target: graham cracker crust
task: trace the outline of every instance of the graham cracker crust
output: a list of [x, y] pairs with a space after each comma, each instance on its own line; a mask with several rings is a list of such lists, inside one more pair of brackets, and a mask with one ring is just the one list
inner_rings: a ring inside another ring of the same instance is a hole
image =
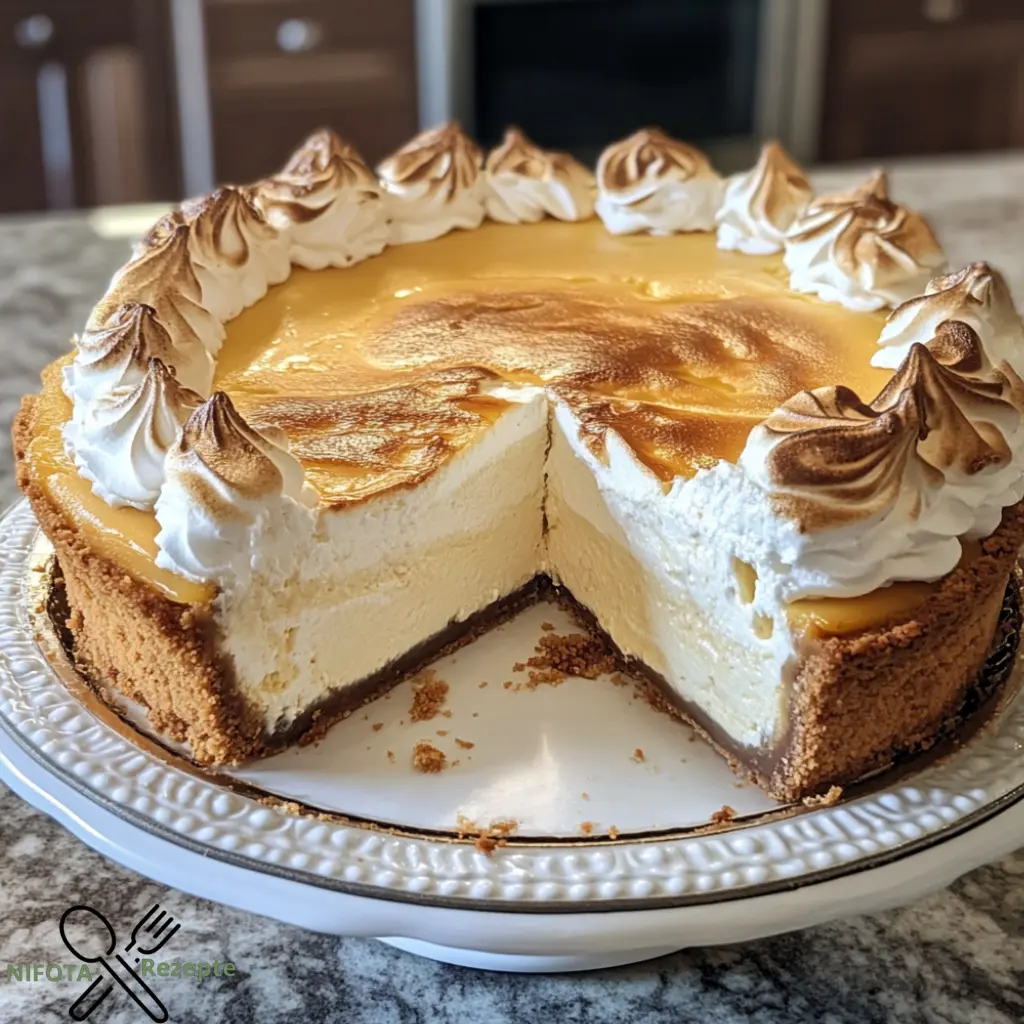
[[[563, 588], [552, 584], [550, 594], [583, 628], [602, 639], [609, 656], [615, 660], [617, 669], [637, 682], [650, 705], [696, 730], [724, 756], [735, 773], [748, 778], [781, 802], [834, 802], [841, 794], [841, 788], [892, 768], [945, 741], [963, 734], [974, 726], [973, 718], [1000, 690], [1012, 672], [1019, 646], [1022, 621], [1020, 581], [1012, 575], [1003, 594], [998, 625], [987, 660], [974, 679], [969, 679], [933, 728], [917, 726], [917, 733], [928, 733], [923, 738], [910, 741], [894, 736], [902, 730], [913, 736], [905, 721], [893, 723], [894, 738], [887, 748], [865, 749], [856, 736], [831, 756], [842, 764], [833, 774], [818, 779], [814, 785], [793, 785], [790, 765], [803, 759], [813, 765], [819, 751], [797, 747], [802, 734], [789, 728], [776, 745], [757, 748], [740, 746], [698, 706], [682, 698], [661, 675], [639, 660], [624, 655], [599, 625], [593, 613]], [[823, 694], [823, 705], [832, 698]], [[829, 736], [834, 749], [837, 737]]]

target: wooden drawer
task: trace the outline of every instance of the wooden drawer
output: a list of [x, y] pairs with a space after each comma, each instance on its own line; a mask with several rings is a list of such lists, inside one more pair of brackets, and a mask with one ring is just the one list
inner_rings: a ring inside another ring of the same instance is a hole
[[308, 132], [325, 125], [334, 128], [374, 163], [410, 137], [416, 131], [416, 91], [412, 0], [204, 0], [216, 174], [218, 180], [246, 182], [276, 169]]
[[934, 0], [930, 9], [955, 15], [948, 23], [928, 18], [924, 0], [842, 0], [832, 3], [820, 155], [830, 161], [1019, 147], [1024, 141], [1024, 0]]
[[851, 0], [839, 0], [831, 5], [831, 20], [835, 29], [842, 33], [886, 33], [929, 28], [949, 31], [962, 26], [1000, 21], [1024, 22], [1024, 4], [1019, 0]]
[[349, 59], [355, 54], [389, 52], [400, 54], [411, 72], [413, 65], [413, 0], [237, 0], [206, 0], [207, 56], [217, 88], [257, 87], [263, 79], [300, 79], [306, 67]]
[[412, 136], [416, 130], [415, 110], [409, 105], [375, 104], [365, 101], [359, 105], [342, 106], [327, 97], [318, 102], [307, 97], [293, 99], [284, 93], [270, 99], [257, 101], [249, 97], [240, 97], [218, 104], [214, 119], [214, 151], [217, 180], [244, 183], [260, 179], [282, 165], [295, 147], [312, 131], [323, 126], [331, 127], [354, 145], [372, 166]]

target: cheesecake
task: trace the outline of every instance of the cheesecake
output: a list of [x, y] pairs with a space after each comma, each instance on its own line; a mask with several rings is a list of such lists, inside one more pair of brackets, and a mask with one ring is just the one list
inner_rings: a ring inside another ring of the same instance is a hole
[[14, 431], [19, 481], [55, 551], [54, 585], [78, 667], [102, 691], [134, 699], [203, 766], [244, 762], [311, 735], [537, 599], [562, 600], [603, 639], [617, 661], [778, 800], [810, 798], [875, 772], [945, 735], [980, 683], [1024, 534], [1024, 331], [1001, 275], [983, 262], [951, 272], [926, 220], [891, 197], [884, 173], [843, 194], [815, 196], [802, 171], [777, 144], [767, 143], [752, 170], [724, 179], [696, 148], [649, 128], [608, 146], [593, 172], [566, 154], [546, 152], [514, 128], [486, 155], [455, 124], [420, 134], [374, 170], [331, 131], [316, 132], [275, 176], [185, 203], [155, 224], [99, 300], [70, 353], [44, 370], [41, 393], [25, 398]]

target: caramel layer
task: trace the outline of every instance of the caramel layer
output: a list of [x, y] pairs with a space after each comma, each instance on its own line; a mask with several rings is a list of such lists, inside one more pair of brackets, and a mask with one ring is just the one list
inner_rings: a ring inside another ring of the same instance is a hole
[[155, 541], [159, 529], [154, 514], [127, 507], [113, 508], [92, 492], [92, 484], [80, 476], [65, 452], [61, 429], [71, 414], [71, 404], [60, 386], [61, 369], [71, 360], [70, 355], [44, 369], [42, 395], [37, 407], [36, 434], [28, 449], [26, 460], [34, 481], [79, 529], [86, 535], [93, 550], [122, 568], [133, 577], [145, 582], [171, 599], [183, 603], [202, 603], [212, 598], [216, 588], [205, 584], [196, 584], [154, 564], [158, 550]]
[[360, 499], [398, 485], [416, 483], [477, 436], [490, 419], [479, 397], [499, 382], [544, 383], [574, 409], [595, 452], [601, 453], [606, 430], [617, 429], [646, 465], [665, 480], [739, 455], [751, 428], [797, 391], [838, 382], [873, 397], [890, 375], [869, 365], [884, 316], [854, 312], [790, 292], [781, 259], [719, 251], [712, 234], [614, 237], [597, 221], [575, 224], [547, 221], [534, 225], [487, 225], [472, 233], [456, 232], [426, 244], [395, 247], [350, 269], [299, 271], [229, 325], [215, 380], [251, 421], [283, 427], [326, 502]]
[[[903, 581], [864, 595], [850, 598], [814, 598], [792, 602], [787, 609], [791, 627], [797, 635], [808, 632], [818, 636], [837, 636], [877, 627], [904, 619], [931, 596], [938, 587], [938, 583]], [[980, 543], [966, 538], [961, 540], [962, 552], [957, 568], [970, 564], [981, 555]]]
[[[751, 427], [797, 390], [840, 381], [873, 396], [889, 375], [868, 365], [882, 321], [882, 314], [858, 314], [789, 292], [780, 259], [719, 252], [712, 235], [615, 238], [596, 221], [584, 224], [492, 225], [418, 245], [396, 247], [351, 269], [300, 271], [229, 325], [214, 386], [227, 391], [251, 422], [281, 425], [325, 503], [342, 504], [419, 482], [483, 433], [507, 404], [489, 392], [503, 383], [545, 384], [580, 417], [587, 438], [600, 453], [607, 429], [617, 429], [651, 469], [664, 479], [738, 456]], [[87, 532], [96, 550], [178, 602], [208, 601], [214, 589], [190, 583], [154, 565], [158, 527], [152, 514], [110, 506], [95, 496], [65, 455], [59, 429], [71, 413], [59, 384], [64, 360], [47, 368], [29, 465], [38, 484]], [[793, 620], [833, 634], [864, 628], [926, 597], [931, 585], [901, 584], [861, 599], [795, 604]]]

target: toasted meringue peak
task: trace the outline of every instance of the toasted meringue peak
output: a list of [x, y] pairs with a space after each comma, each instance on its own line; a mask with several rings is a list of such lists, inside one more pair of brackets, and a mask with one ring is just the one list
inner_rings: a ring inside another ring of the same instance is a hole
[[179, 227], [185, 223], [185, 217], [180, 209], [176, 209], [166, 214], [155, 222], [144, 237], [132, 247], [132, 258], [136, 259], [151, 247], [163, 244], [169, 236]]
[[723, 203], [716, 216], [718, 225], [717, 242], [719, 249], [736, 250], [750, 254], [767, 254], [782, 251], [786, 233], [797, 218], [804, 213], [814, 194], [801, 169], [778, 142], [764, 143], [757, 163], [750, 171], [730, 177], [727, 181]]
[[279, 231], [269, 223], [247, 189], [226, 186], [184, 209], [190, 228], [190, 252], [201, 288], [202, 302], [222, 324], [264, 296], [269, 286], [283, 282], [290, 273], [287, 245]]
[[171, 216], [161, 221], [150, 234], [151, 241], [138, 256], [116, 273], [104, 297], [93, 310], [85, 332], [100, 330], [118, 307], [128, 303], [144, 304], [152, 308], [171, 338], [177, 355], [168, 361], [174, 366], [177, 377], [185, 386], [208, 395], [213, 370], [210, 356], [218, 351], [224, 335], [223, 326], [206, 305], [191, 254], [191, 226]]
[[955, 272], [934, 278], [927, 285], [924, 294], [904, 302], [891, 313], [879, 337], [879, 348], [872, 358], [872, 365], [894, 368], [901, 363], [915, 342], [925, 342], [934, 337], [940, 325], [946, 320], [957, 320], [968, 324], [977, 334], [988, 358], [997, 366], [1006, 363], [1019, 374], [1024, 370], [1024, 327], [1003, 277], [986, 263], [976, 261]]
[[869, 403], [846, 387], [830, 387], [799, 393], [752, 431], [738, 464], [765, 492], [777, 514], [791, 521], [795, 531], [776, 553], [801, 582], [789, 599], [823, 593], [839, 596], [862, 594], [899, 579], [933, 580], [953, 569], [961, 553], [960, 537], [986, 537], [997, 527], [1004, 509], [1024, 496], [1024, 443], [1022, 385], [1014, 370], [994, 368], [972, 327], [957, 321], [946, 321], [927, 345], [916, 342], [886, 387]]
[[480, 225], [484, 215], [482, 165], [482, 153], [454, 122], [421, 133], [379, 165], [377, 171], [389, 199], [389, 210], [392, 220], [392, 242], [400, 244], [427, 240], [438, 237], [456, 228], [471, 229]]
[[724, 183], [704, 154], [692, 146], [672, 138], [657, 128], [645, 128], [606, 148], [601, 155], [597, 167], [598, 197], [595, 210], [613, 234], [647, 232], [660, 235], [684, 231], [703, 231], [714, 229], [715, 214], [721, 203]]
[[177, 346], [152, 307], [137, 302], [128, 302], [116, 308], [100, 326], [87, 328], [77, 340], [77, 351], [74, 361], [64, 369], [64, 389], [75, 405], [75, 416], [79, 417], [83, 408], [103, 395], [116, 389], [137, 384], [146, 374], [150, 359], [155, 357], [168, 366], [184, 386], [200, 392], [209, 388], [213, 373], [212, 361], [205, 349], [193, 340], [191, 351], [183, 351]]
[[808, 292], [857, 310], [873, 310], [889, 305], [894, 306], [920, 292], [931, 275], [946, 265], [946, 258], [926, 221], [918, 214], [890, 200], [884, 172], [878, 172], [851, 192], [818, 197], [792, 226], [786, 236], [784, 262], [791, 272], [790, 285], [796, 291]]
[[152, 509], [163, 483], [165, 455], [192, 411], [202, 402], [201, 396], [179, 384], [161, 358], [150, 357], [144, 376], [135, 384], [117, 387], [99, 397], [85, 408], [81, 417], [68, 422], [64, 429], [65, 442], [82, 476], [93, 482], [93, 491], [112, 506], [126, 505], [145, 510]]
[[360, 187], [377, 193], [379, 189], [378, 181], [369, 167], [354, 147], [327, 127], [312, 133], [296, 150], [282, 169], [272, 180], [291, 183], [299, 191], [315, 191], [326, 179], [335, 187]]
[[346, 266], [381, 252], [389, 240], [390, 228], [380, 185], [357, 151], [328, 128], [311, 135], [276, 175], [254, 185], [253, 197], [270, 223], [287, 238], [290, 262], [311, 269], [321, 269], [327, 266]]
[[278, 429], [256, 430], [243, 419], [225, 393], [217, 392], [192, 413], [166, 455], [165, 466], [166, 480], [155, 506], [159, 526], [157, 564], [195, 581], [215, 580], [244, 571], [257, 547], [254, 534], [271, 517], [287, 517], [299, 510], [306, 515], [319, 499], [306, 480], [301, 464], [290, 453], [286, 436]]
[[508, 223], [537, 222], [546, 215], [565, 221], [580, 221], [593, 216], [595, 181], [590, 171], [568, 154], [542, 150], [517, 128], [508, 128], [501, 144], [488, 155], [484, 170], [486, 185], [485, 205], [487, 213], [492, 219]]
[[80, 402], [89, 402], [119, 387], [134, 386], [146, 375], [150, 358], [155, 357], [173, 367], [177, 354], [169, 334], [160, 322], [153, 307], [129, 301], [115, 309], [100, 327], [86, 330], [78, 339], [77, 350], [71, 374], [67, 379], [73, 382], [69, 388], [71, 397]]
[[289, 452], [284, 432], [271, 428], [261, 432], [250, 426], [237, 411], [225, 392], [216, 392], [195, 411], [185, 425], [173, 453], [179, 472], [186, 465], [200, 462], [226, 488], [246, 500], [261, 500], [273, 494], [282, 493], [299, 500], [304, 488], [304, 473], [300, 464]]

